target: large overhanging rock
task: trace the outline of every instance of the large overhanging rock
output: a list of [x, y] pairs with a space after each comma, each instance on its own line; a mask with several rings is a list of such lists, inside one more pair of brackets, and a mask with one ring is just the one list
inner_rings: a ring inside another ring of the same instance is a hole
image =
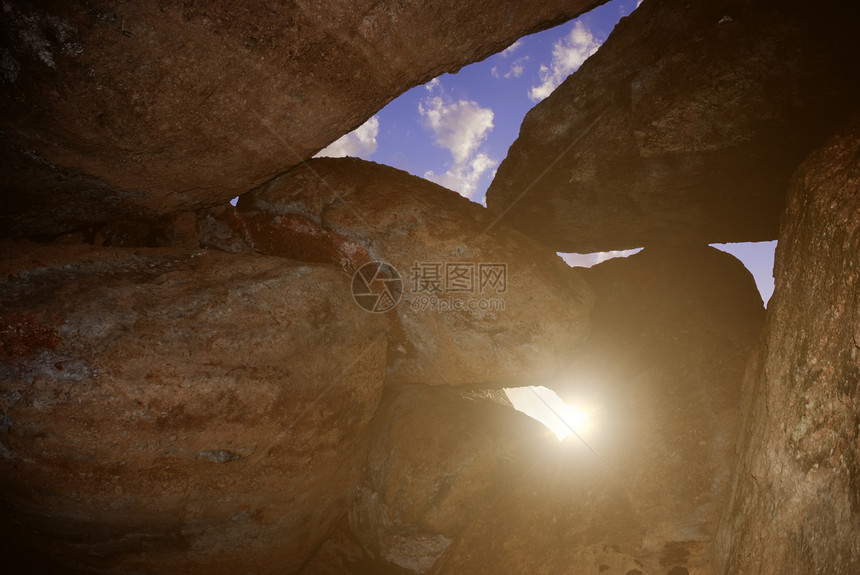
[[834, 129], [835, 123], [860, 96], [860, 51], [856, 3], [828, 2], [814, 7], [797, 0], [647, 0], [628, 18], [621, 21], [605, 44], [552, 94], [530, 112], [488, 192], [487, 204], [514, 226], [559, 251], [587, 253], [667, 242], [701, 241], [705, 243], [775, 240], [789, 177], [806, 154]]
[[4, 1], [0, 38], [0, 160], [4, 174], [0, 186], [0, 229], [3, 233], [53, 233], [118, 218], [155, 215], [225, 201], [275, 176], [354, 128], [406, 89], [500, 51], [521, 36], [564, 22], [606, 0], [589, 0], [401, 2], [397, 0], [253, 2], [109, 2], [104, 0], [40, 3]]
[[389, 379], [394, 383], [424, 383], [434, 385], [523, 385], [553, 376], [565, 358], [587, 335], [591, 293], [579, 276], [548, 248], [496, 221], [487, 210], [452, 191], [394, 168], [351, 158], [322, 158], [309, 161], [240, 198], [239, 211], [248, 224], [257, 251], [301, 260], [334, 263], [353, 273], [360, 268], [371, 275], [377, 270], [361, 267], [374, 260], [393, 265], [402, 281], [402, 300], [389, 311], [393, 322], [392, 349], [389, 358]]
[[297, 570], [341, 520], [365, 462], [368, 423], [378, 404], [385, 375], [387, 320], [359, 309], [351, 298], [348, 276], [330, 266], [300, 264], [279, 258], [211, 252], [134, 251], [55, 246], [40, 251], [30, 246], [19, 256], [6, 244], [0, 295], [0, 543], [5, 573], [142, 573], [185, 574], [288, 573]]
[[742, 406], [744, 420], [730, 506], [725, 511], [719, 534], [719, 546], [725, 574], [824, 573], [846, 575], [860, 572], [860, 356], [860, 136], [860, 120], [852, 125], [810, 156], [793, 179], [776, 255], [775, 286], [762, 345], [745, 381]]

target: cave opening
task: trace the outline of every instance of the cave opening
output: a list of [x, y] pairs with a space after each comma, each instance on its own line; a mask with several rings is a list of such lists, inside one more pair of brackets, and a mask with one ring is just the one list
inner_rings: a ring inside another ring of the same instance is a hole
[[559, 442], [563, 441], [572, 434], [584, 440], [584, 436], [593, 428], [592, 420], [588, 409], [581, 405], [572, 405], [564, 401], [555, 391], [543, 386], [524, 386], [526, 387], [505, 388], [504, 392], [515, 409], [542, 423], [555, 435]]

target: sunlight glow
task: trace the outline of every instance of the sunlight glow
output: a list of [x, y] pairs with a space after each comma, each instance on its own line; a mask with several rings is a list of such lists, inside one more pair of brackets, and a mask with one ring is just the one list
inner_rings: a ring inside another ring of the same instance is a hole
[[574, 432], [580, 436], [586, 431], [588, 416], [587, 412], [567, 404], [553, 391], [543, 386], [532, 386], [517, 388], [504, 388], [505, 393], [515, 409], [539, 421], [555, 434], [559, 441], [562, 441]]

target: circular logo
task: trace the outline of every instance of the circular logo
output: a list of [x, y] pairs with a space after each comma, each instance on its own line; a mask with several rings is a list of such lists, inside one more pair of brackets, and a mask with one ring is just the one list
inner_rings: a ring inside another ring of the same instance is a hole
[[352, 294], [356, 303], [365, 310], [374, 313], [384, 313], [395, 307], [401, 299], [403, 286], [400, 274], [393, 266], [387, 263], [375, 261], [365, 264], [354, 273], [352, 281]]

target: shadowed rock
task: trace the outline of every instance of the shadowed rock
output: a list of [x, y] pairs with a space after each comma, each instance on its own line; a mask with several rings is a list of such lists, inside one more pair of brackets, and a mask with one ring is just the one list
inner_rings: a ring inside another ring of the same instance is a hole
[[[386, 394], [375, 420], [367, 468], [349, 515], [351, 533], [314, 560], [317, 566], [339, 566], [337, 573], [360, 573], [369, 556], [399, 567], [402, 573], [584, 574], [605, 573], [715, 574], [712, 543], [716, 522], [727, 497], [737, 418], [737, 402], [746, 359], [760, 332], [764, 311], [751, 275], [732, 256], [708, 247], [650, 249], [630, 258], [606, 262], [582, 273], [597, 294], [590, 339], [572, 355], [566, 374], [553, 385], [573, 406], [589, 412], [588, 425], [578, 431], [588, 444], [571, 435], [560, 444], [550, 432], [499, 405], [468, 401], [450, 390], [409, 388]], [[367, 556], [354, 546], [360, 540]]]
[[300, 572], [300, 575], [401, 575], [408, 574], [402, 569], [370, 556], [361, 546], [356, 536], [350, 531], [347, 519], [345, 516], [335, 533], [328, 539]]
[[484, 510], [450, 545], [431, 573], [568, 573], [574, 575], [601, 573], [714, 573], [712, 541], [719, 515], [727, 498], [737, 418], [737, 402], [746, 360], [760, 333], [764, 311], [752, 277], [734, 257], [709, 247], [647, 249], [629, 258], [609, 261], [582, 272], [597, 296], [592, 317], [592, 333], [587, 343], [573, 355], [567, 374], [552, 385], [564, 400], [589, 414], [586, 427], [578, 431], [587, 444], [571, 434], [553, 453], [531, 449], [500, 497], [490, 497]]
[[508, 494], [507, 480], [522, 461], [516, 454], [525, 444], [533, 445], [547, 433], [541, 425], [506, 406], [484, 401], [474, 401], [440, 388], [431, 389], [418, 387], [389, 395], [375, 417], [374, 432], [366, 470], [355, 501], [349, 512], [350, 527], [372, 556], [411, 573], [428, 573], [452, 542], [456, 540], [493, 500]]
[[226, 201], [274, 177], [353, 129], [405, 90], [504, 49], [523, 35], [556, 25], [599, 5], [605, 0], [542, 0], [538, 2], [454, 1], [428, 3], [387, 0], [246, 3], [217, 1], [118, 3], [103, 0], [37, 3], [12, 0], [4, 3], [0, 35], [0, 160], [4, 172], [0, 188], [0, 234], [55, 234], [108, 220], [147, 218], [183, 209], [194, 209]]
[[823, 573], [845, 575], [860, 572], [860, 399], [860, 180], [860, 121], [856, 120], [811, 155], [793, 177], [776, 254], [775, 287], [763, 339], [745, 380], [742, 405], [743, 425], [733, 479], [732, 497], [721, 522], [718, 545], [725, 574]]
[[803, 158], [830, 132], [860, 96], [860, 45], [856, 29], [860, 23], [856, 3], [827, 2], [815, 7], [797, 0], [721, 0], [689, 2], [685, 0], [649, 0], [620, 22], [604, 45], [554, 92], [526, 115], [520, 133], [487, 193], [487, 204], [510, 224], [558, 251], [584, 253], [632, 248], [659, 243], [760, 241], [775, 239], [789, 177]]
[[348, 276], [330, 266], [304, 265], [278, 258], [220, 253], [52, 246], [48, 249], [6, 244], [0, 293], [0, 529], [5, 568], [11, 573], [282, 573], [296, 571], [341, 520], [364, 465], [368, 423], [378, 404], [385, 373], [387, 321], [356, 307], [350, 294]]

